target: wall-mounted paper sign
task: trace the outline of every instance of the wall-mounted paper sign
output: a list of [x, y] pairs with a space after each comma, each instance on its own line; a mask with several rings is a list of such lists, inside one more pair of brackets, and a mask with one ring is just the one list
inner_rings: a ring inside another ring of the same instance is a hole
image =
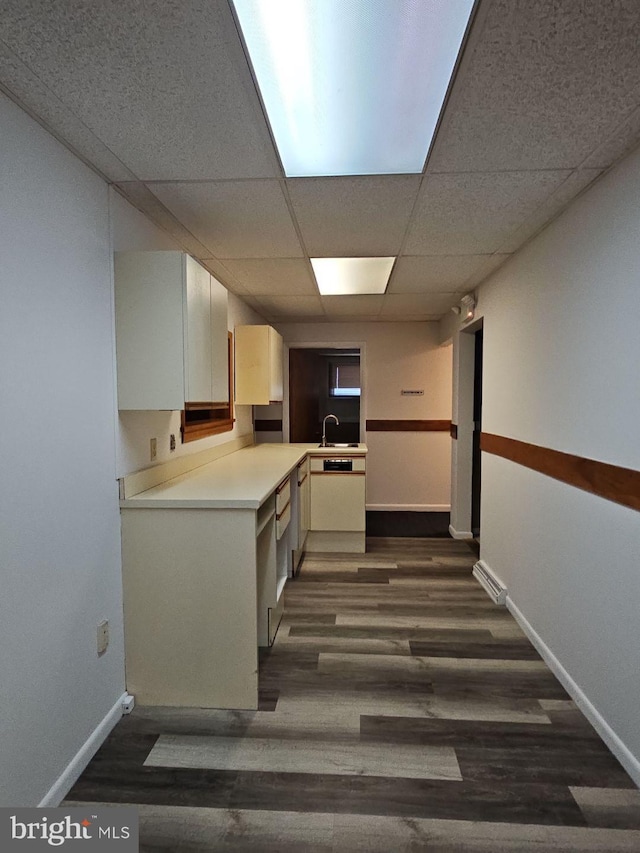
[[424, 396], [424, 389], [415, 390], [401, 389], [401, 395], [406, 396]]

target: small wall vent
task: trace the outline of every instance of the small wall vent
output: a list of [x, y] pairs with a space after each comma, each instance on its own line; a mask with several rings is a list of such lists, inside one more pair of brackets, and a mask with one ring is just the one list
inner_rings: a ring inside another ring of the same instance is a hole
[[474, 565], [472, 574], [479, 582], [483, 587], [491, 599], [498, 605], [506, 605], [507, 589], [504, 585], [491, 571], [481, 559]]

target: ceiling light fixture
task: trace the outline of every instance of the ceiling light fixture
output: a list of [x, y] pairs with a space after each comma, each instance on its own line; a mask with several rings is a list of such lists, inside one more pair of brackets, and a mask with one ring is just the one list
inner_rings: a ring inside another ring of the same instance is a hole
[[462, 297], [460, 304], [460, 310], [461, 318], [463, 323], [471, 321], [475, 317], [476, 300], [473, 293], [469, 293]]
[[310, 258], [320, 295], [346, 295], [381, 294], [385, 292], [395, 257], [362, 257], [358, 258], [345, 257], [341, 258]]
[[422, 171], [450, 80], [475, 0], [333, 0], [232, 0], [286, 175], [290, 177], [414, 173]]

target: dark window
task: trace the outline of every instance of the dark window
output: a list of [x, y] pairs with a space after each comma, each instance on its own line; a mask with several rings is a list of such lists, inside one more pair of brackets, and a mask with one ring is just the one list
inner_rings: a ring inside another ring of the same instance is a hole
[[329, 365], [329, 392], [332, 397], [360, 397], [360, 370], [359, 359], [348, 358], [332, 360]]

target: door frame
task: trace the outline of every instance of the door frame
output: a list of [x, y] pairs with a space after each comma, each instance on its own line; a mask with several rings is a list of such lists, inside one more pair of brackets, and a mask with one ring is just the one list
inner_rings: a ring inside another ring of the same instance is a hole
[[472, 522], [473, 420], [475, 357], [475, 333], [484, 326], [482, 316], [457, 331], [454, 341], [454, 401], [453, 421], [457, 427], [457, 439], [452, 441], [451, 513], [449, 531], [452, 537], [458, 539], [473, 539]]
[[333, 349], [337, 350], [350, 349], [358, 349], [360, 353], [360, 378], [361, 384], [360, 407], [360, 443], [366, 443], [366, 390], [367, 386], [366, 367], [366, 342], [349, 340], [341, 341], [321, 341], [285, 342], [284, 347], [284, 371], [283, 380], [284, 384], [283, 405], [283, 441], [287, 444], [290, 440], [289, 375], [289, 349]]
[[473, 395], [473, 424], [472, 445], [471, 528], [474, 538], [479, 539], [481, 527], [481, 493], [482, 471], [482, 454], [480, 445], [482, 428], [483, 358], [483, 325], [474, 331], [474, 372]]

